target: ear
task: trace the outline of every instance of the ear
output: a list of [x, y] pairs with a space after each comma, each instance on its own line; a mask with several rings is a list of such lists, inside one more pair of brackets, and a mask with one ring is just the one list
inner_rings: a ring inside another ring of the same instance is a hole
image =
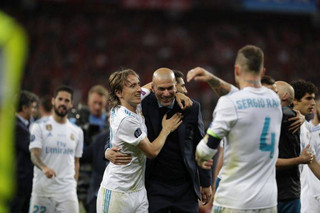
[[24, 105], [22, 107], [22, 112], [24, 112], [28, 110], [28, 106]]
[[53, 96], [51, 101], [52, 107], [54, 105], [55, 99]]
[[151, 88], [151, 90], [154, 94], [155, 92], [155, 85], [152, 81]]
[[116, 95], [119, 99], [123, 97], [122, 93], [123, 92], [119, 90], [115, 90], [115, 93]]
[[287, 91], [281, 98], [282, 101], [287, 101], [289, 97], [289, 95]]
[[240, 67], [237, 65], [235, 65], [234, 70], [235, 76], [239, 76], [240, 72]]
[[262, 78], [264, 76], [266, 72], [266, 68], [265, 67], [262, 69], [261, 76]]

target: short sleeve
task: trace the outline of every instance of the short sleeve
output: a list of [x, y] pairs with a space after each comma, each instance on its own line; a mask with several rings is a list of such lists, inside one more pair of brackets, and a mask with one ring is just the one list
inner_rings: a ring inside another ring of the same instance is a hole
[[142, 88], [141, 95], [141, 100], [142, 100], [150, 94], [150, 90], [147, 89], [142, 87], [141, 90]]
[[142, 140], [147, 136], [145, 132], [143, 132], [140, 124], [138, 120], [133, 117], [126, 117], [121, 121], [117, 134], [118, 134], [118, 138], [124, 142], [125, 142], [132, 145], [137, 146], [141, 140]]
[[208, 129], [207, 134], [208, 134], [221, 139], [228, 134], [228, 133], [234, 125], [237, 119], [237, 115], [235, 109], [235, 107], [231, 100], [224, 96], [219, 99], [219, 100], [214, 111], [213, 116], [213, 120]]
[[79, 128], [79, 134], [77, 144], [75, 151], [75, 157], [79, 158], [82, 157], [83, 150], [83, 146], [84, 140], [83, 130]]
[[33, 148], [42, 148], [42, 144], [43, 138], [40, 124], [38, 123], [34, 123], [31, 128], [30, 133], [30, 141], [29, 150], [31, 150]]

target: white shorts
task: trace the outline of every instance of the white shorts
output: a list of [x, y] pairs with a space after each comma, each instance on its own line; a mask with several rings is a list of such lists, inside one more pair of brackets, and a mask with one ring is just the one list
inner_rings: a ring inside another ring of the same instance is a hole
[[259, 209], [234, 209], [222, 207], [216, 206], [214, 206], [212, 212], [215, 213], [277, 213], [277, 206], [269, 208]]
[[31, 197], [30, 208], [29, 212], [32, 213], [79, 213], [79, 205], [76, 193], [75, 195], [71, 195], [58, 197], [51, 197], [33, 196]]
[[121, 192], [113, 191], [100, 187], [98, 194], [97, 201], [97, 213], [134, 213], [132, 212], [139, 213], [147, 213], [148, 211], [148, 203], [146, 189], [144, 188], [141, 190], [134, 192]]

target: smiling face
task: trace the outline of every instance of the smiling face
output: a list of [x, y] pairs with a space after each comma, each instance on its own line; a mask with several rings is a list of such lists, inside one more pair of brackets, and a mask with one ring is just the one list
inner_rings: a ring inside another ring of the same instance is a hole
[[120, 100], [121, 104], [129, 109], [131, 109], [135, 110], [136, 106], [141, 103], [141, 90], [140, 81], [137, 75], [130, 75], [127, 77], [127, 81], [124, 85], [122, 89], [122, 91], [117, 91], [116, 94]]
[[315, 94], [313, 93], [311, 94], [307, 93], [299, 100], [295, 99], [294, 102], [294, 109], [299, 110], [302, 114], [306, 116], [307, 115], [311, 114], [315, 106]]
[[52, 103], [55, 114], [59, 116], [59, 117], [63, 117], [67, 116], [67, 114], [72, 107], [73, 106], [72, 101], [72, 96], [69, 92], [63, 91], [59, 91], [61, 92], [58, 92], [55, 98], [52, 98]]
[[166, 78], [162, 79], [161, 77], [153, 79], [153, 90], [159, 103], [163, 106], [165, 107], [170, 106], [170, 105], [173, 101], [175, 97], [176, 89], [176, 82], [174, 78], [174, 74], [173, 77], [169, 78]]

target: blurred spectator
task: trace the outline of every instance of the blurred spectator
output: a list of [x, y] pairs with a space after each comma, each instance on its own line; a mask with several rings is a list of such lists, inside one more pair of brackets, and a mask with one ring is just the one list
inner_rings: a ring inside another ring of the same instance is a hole
[[29, 206], [32, 189], [33, 169], [33, 164], [31, 161], [29, 148], [30, 140], [30, 134], [29, 127], [31, 118], [35, 111], [34, 104], [37, 102], [38, 98], [35, 94], [27, 91], [21, 91], [19, 97], [19, 101], [16, 116], [16, 127], [15, 129], [16, 141], [15, 145], [16, 149], [16, 166], [16, 178], [17, 188], [16, 193], [14, 198], [10, 204], [10, 212], [14, 213], [27, 212], [29, 211]]
[[51, 97], [48, 95], [47, 95], [42, 98], [41, 99], [39, 109], [41, 119], [43, 117], [47, 117], [51, 115], [52, 113], [52, 108]]
[[[99, 85], [95, 85], [89, 90], [88, 99], [88, 106], [80, 105], [77, 110], [73, 115], [75, 117], [71, 118], [74, 119], [76, 124], [81, 127], [84, 133], [84, 153], [88, 153], [86, 149], [93, 149], [90, 146], [93, 140], [93, 137], [108, 127], [107, 120], [106, 105], [107, 107], [108, 92], [103, 86]], [[88, 189], [90, 180], [92, 173], [92, 166], [96, 166], [92, 164], [92, 160], [85, 158], [80, 158], [80, 170], [77, 191], [79, 200], [80, 200], [87, 211], [89, 210], [89, 204], [87, 204]]]

